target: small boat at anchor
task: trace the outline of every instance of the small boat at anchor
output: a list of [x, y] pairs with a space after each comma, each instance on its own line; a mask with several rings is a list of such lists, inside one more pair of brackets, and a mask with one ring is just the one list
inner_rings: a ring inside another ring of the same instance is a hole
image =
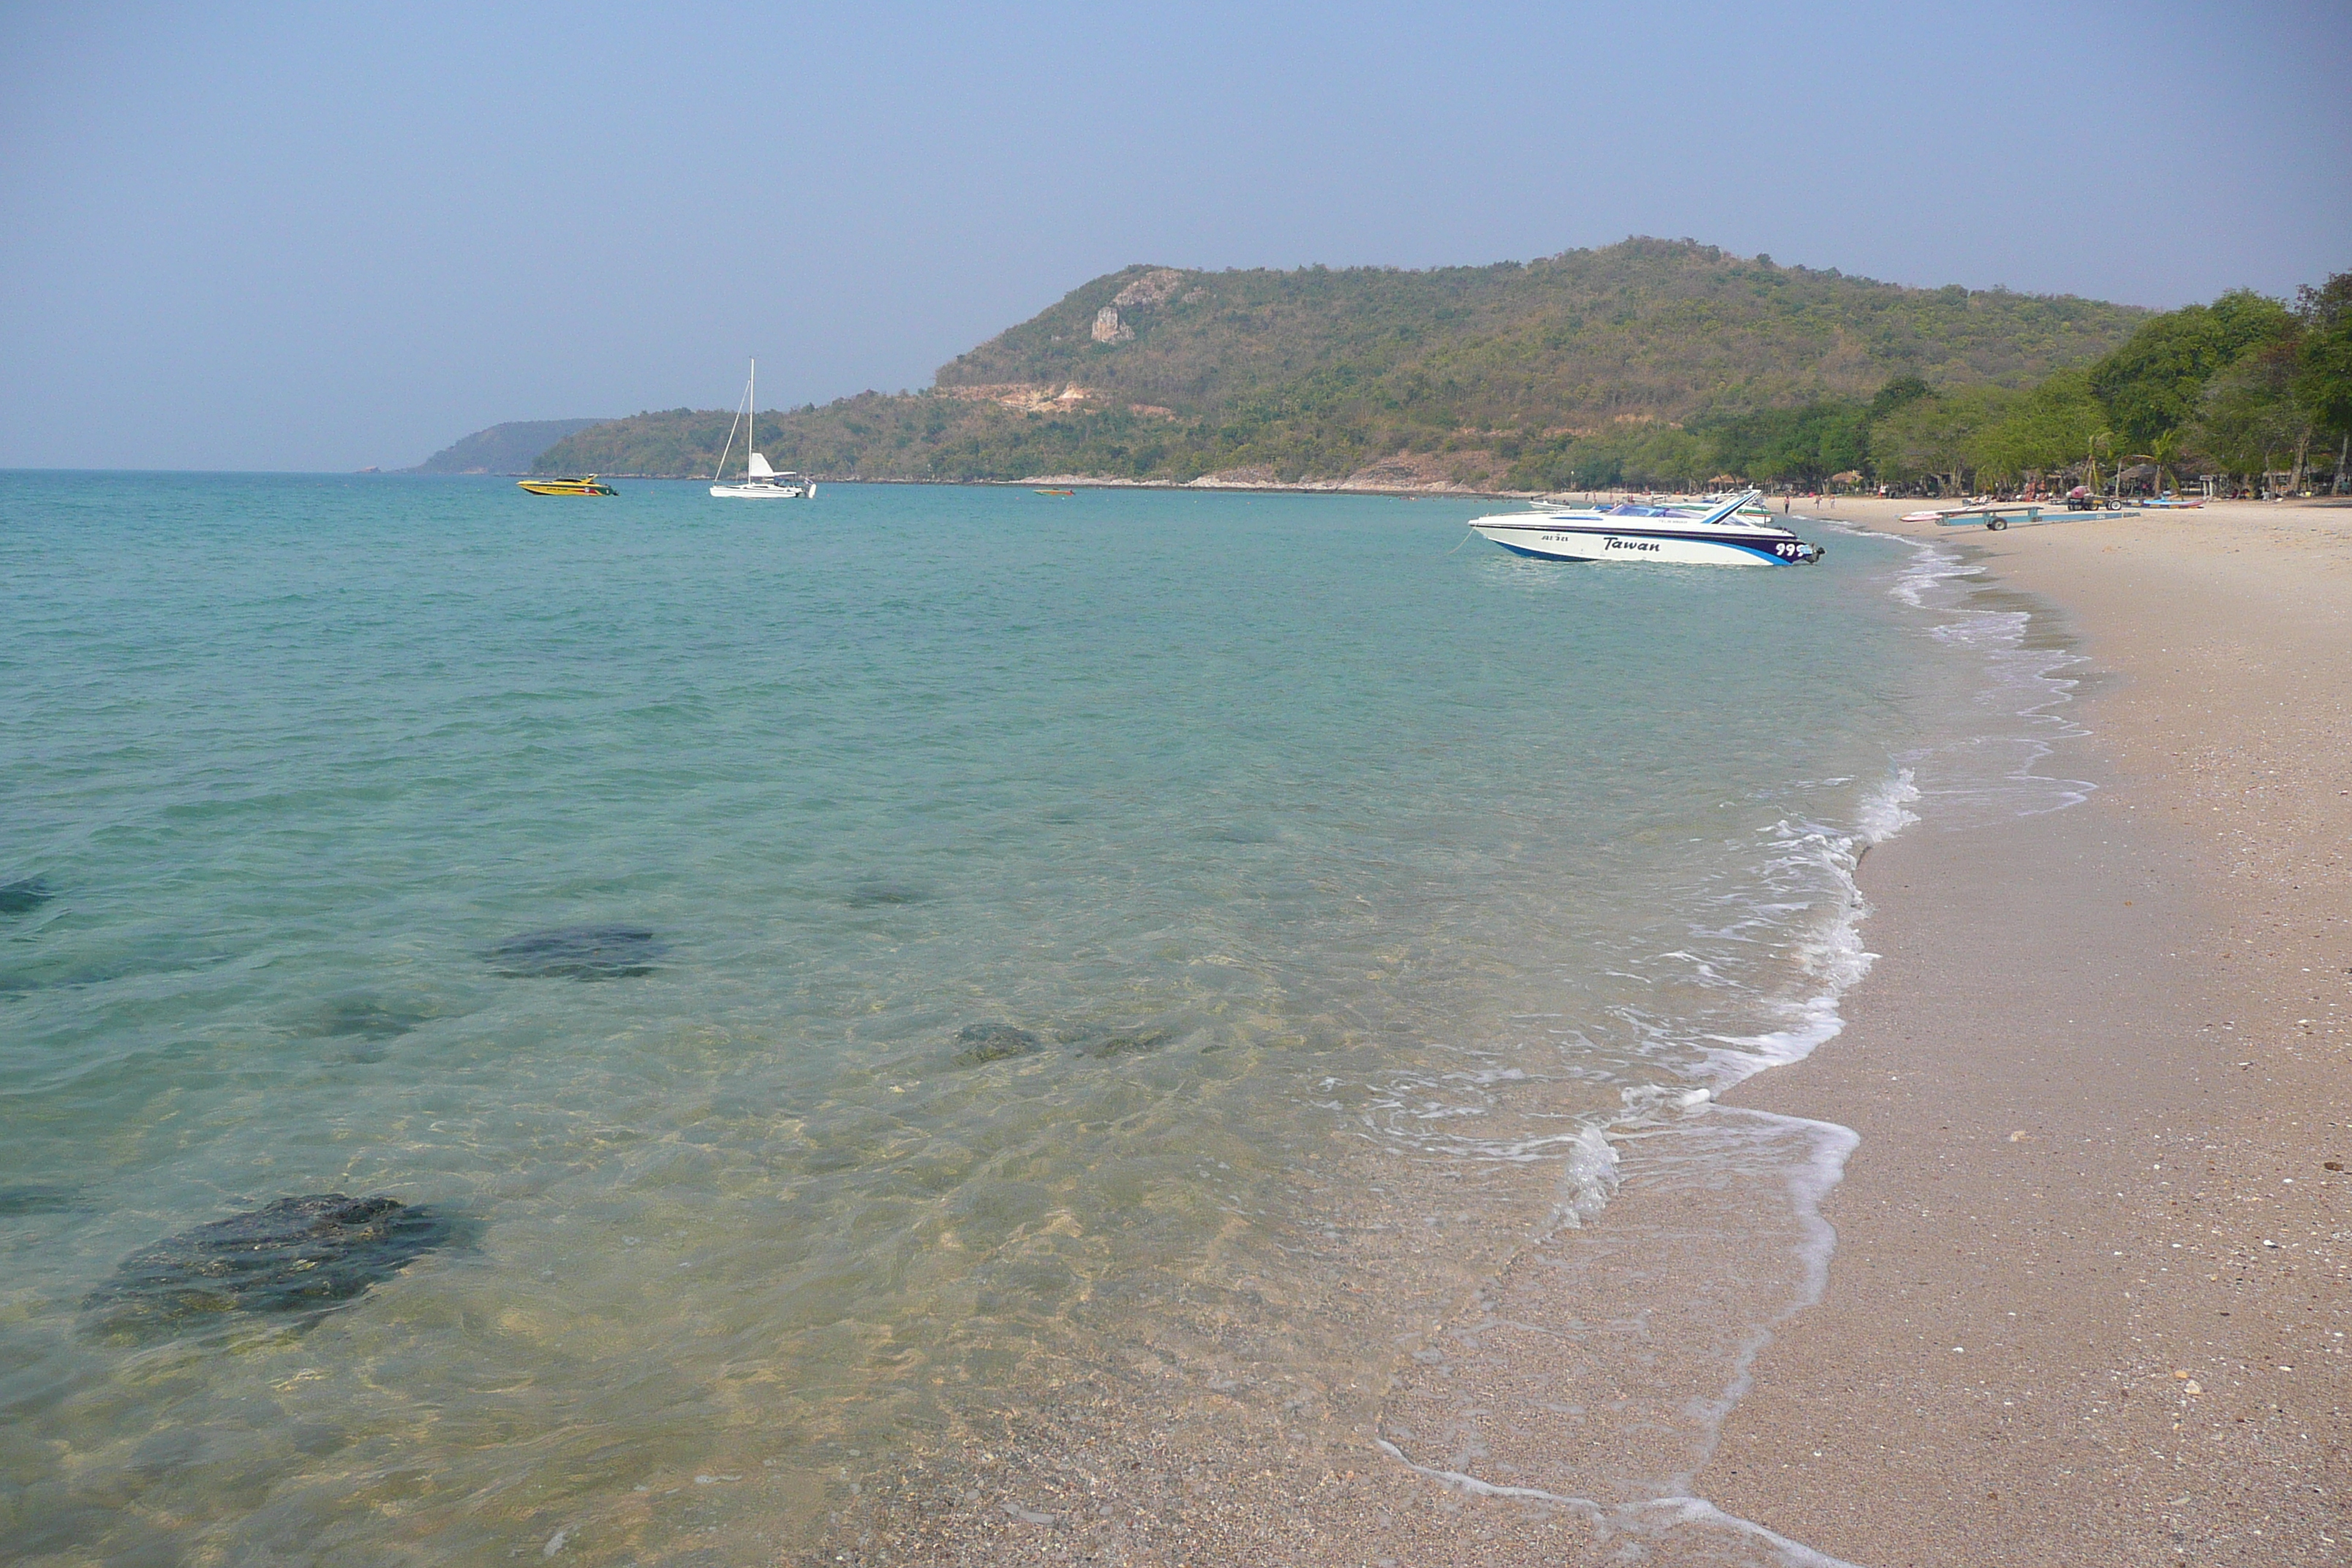
[[1070, 499], [1075, 497], [1076, 492], [1072, 489], [1036, 488], [1034, 492], [1042, 496], [1061, 499]]
[[593, 474], [568, 479], [525, 479], [518, 481], [519, 487], [532, 494], [556, 496], [611, 496], [618, 494], [615, 489]]
[[797, 471], [774, 469], [764, 456], [756, 449], [756, 360], [751, 361], [744, 401], [748, 415], [744, 416], [747, 454], [745, 476], [734, 483], [719, 481], [735, 437], [732, 425], [709, 490], [710, 496], [725, 499], [813, 499], [815, 482]]
[[1628, 502], [1606, 509], [1589, 508], [1487, 516], [1473, 520], [1468, 526], [1483, 537], [1524, 558], [1560, 562], [1639, 562], [1671, 564], [1788, 566], [1817, 563], [1824, 553], [1822, 547], [1802, 540], [1755, 506], [1761, 492], [1751, 490], [1708, 505], [1648, 505]]

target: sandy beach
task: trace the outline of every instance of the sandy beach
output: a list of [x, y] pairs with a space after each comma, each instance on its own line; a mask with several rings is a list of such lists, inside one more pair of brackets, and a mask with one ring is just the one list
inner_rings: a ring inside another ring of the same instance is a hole
[[[2074, 727], [2039, 771], [2095, 785], [2082, 805], [2019, 819], [1922, 823], [1870, 853], [1860, 872], [1876, 967], [1845, 1002], [1845, 1031], [1806, 1061], [1748, 1081], [1719, 1113], [1728, 1128], [1747, 1107], [1851, 1128], [1861, 1139], [1820, 1210], [1837, 1234], [1822, 1297], [1783, 1320], [1689, 1487], [1701, 1499], [1659, 1536], [1548, 1500], [1526, 1481], [1579, 1440], [1585, 1403], [1607, 1404], [1614, 1358], [1681, 1354], [1676, 1325], [1643, 1305], [1703, 1281], [1738, 1290], [1743, 1261], [1689, 1250], [1663, 1293], [1654, 1258], [1723, 1219], [1719, 1198], [1629, 1160], [1633, 1178], [1590, 1232], [1571, 1289], [1535, 1254], [1469, 1292], [1386, 1390], [1328, 1391], [1322, 1422], [1172, 1387], [1166, 1368], [1076, 1370], [1042, 1404], [950, 1440], [909, 1466], [844, 1477], [831, 1526], [806, 1561], [1423, 1563], [1697, 1563], [2315, 1564], [2347, 1560], [2352, 1355], [2347, 1353], [2352, 1015], [2352, 764], [2344, 697], [2352, 670], [2352, 507], [2218, 504], [2197, 512], [1983, 532], [1901, 524], [1907, 504], [1844, 500], [1829, 516], [1943, 541], [1974, 559], [1983, 605], [2029, 614], [2028, 639], [2078, 649]], [[1461, 1457], [1461, 1477], [1417, 1474], [1381, 1448], [1381, 1434], [1437, 1429]], [[1627, 1472], [1672, 1470], [1673, 1411]]]
[[[2347, 998], [2352, 996], [2352, 754], [2345, 694], [2352, 668], [2352, 508], [2239, 503], [2178, 514], [1988, 532], [1940, 530], [1982, 557], [1987, 581], [2037, 595], [2087, 653], [2093, 676], [2074, 717], [2091, 731], [2048, 765], [2100, 785], [2083, 806], [2020, 823], [1952, 833], [1916, 828], [1873, 852], [1861, 873], [1879, 966], [1847, 1001], [1848, 1030], [1810, 1060], [1743, 1085], [1738, 1102], [1844, 1122], [1863, 1137], [1826, 1211], [1840, 1235], [1826, 1297], [1765, 1352], [1700, 1489], [1726, 1509], [1857, 1563], [2334, 1563], [2347, 1560], [2352, 1358], [2347, 1358]], [[1846, 503], [1881, 527], [1894, 505]]]

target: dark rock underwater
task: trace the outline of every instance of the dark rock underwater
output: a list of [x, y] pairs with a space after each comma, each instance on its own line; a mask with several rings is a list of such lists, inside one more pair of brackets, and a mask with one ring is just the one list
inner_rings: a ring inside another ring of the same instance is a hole
[[87, 1329], [102, 1339], [149, 1340], [220, 1323], [227, 1313], [320, 1315], [359, 1297], [418, 1258], [457, 1240], [460, 1227], [451, 1216], [386, 1196], [357, 1197], [330, 1193], [289, 1197], [177, 1234], [136, 1252], [83, 1301]]
[[491, 944], [483, 954], [497, 973], [510, 978], [552, 977], [598, 980], [649, 974], [668, 948], [651, 929], [624, 924], [582, 924], [522, 933]]

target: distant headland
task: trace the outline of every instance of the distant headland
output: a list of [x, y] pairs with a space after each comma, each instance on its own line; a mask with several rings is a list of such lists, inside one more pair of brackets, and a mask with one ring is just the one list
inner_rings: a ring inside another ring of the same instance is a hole
[[417, 474], [506, 474], [530, 471], [534, 461], [548, 449], [569, 436], [608, 421], [593, 418], [506, 422], [469, 435], [403, 472]]

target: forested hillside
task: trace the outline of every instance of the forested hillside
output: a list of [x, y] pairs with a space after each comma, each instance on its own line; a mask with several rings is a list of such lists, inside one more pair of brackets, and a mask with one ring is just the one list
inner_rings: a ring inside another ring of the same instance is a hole
[[[1738, 257], [1694, 243], [1638, 239], [1526, 263], [1412, 271], [1375, 268], [1200, 272], [1139, 266], [1092, 281], [1039, 315], [943, 365], [932, 389], [761, 416], [760, 447], [776, 464], [838, 477], [962, 479], [1067, 474], [1182, 481], [1214, 473], [1286, 482], [1346, 479], [1532, 488], [1563, 481], [1580, 446], [1616, 449], [1636, 434], [1715, 427], [1764, 411], [1872, 396], [1893, 382], [1932, 389], [2028, 386], [2061, 367], [2094, 361], [2126, 341], [2147, 312], [2096, 301], [1958, 289], [1916, 289]], [[541, 470], [707, 475], [728, 432], [728, 415], [675, 409], [610, 423], [573, 435], [541, 458]]]
[[561, 439], [604, 421], [584, 418], [504, 423], [473, 433], [430, 457], [406, 472], [423, 474], [501, 474], [530, 471], [533, 460]]
[[2231, 494], [2301, 493], [2319, 484], [2342, 494], [2352, 481], [2352, 272], [2299, 290], [2294, 305], [2245, 290], [2148, 318], [2120, 348], [2088, 365], [2061, 370], [2031, 388], [1889, 386], [1867, 405], [1827, 400], [1760, 418], [1852, 436], [1834, 452], [1792, 433], [1760, 467], [1770, 472], [1809, 477], [1851, 463], [1884, 483], [1944, 493], [2079, 482], [2126, 492], [2159, 492], [2201, 474]]

